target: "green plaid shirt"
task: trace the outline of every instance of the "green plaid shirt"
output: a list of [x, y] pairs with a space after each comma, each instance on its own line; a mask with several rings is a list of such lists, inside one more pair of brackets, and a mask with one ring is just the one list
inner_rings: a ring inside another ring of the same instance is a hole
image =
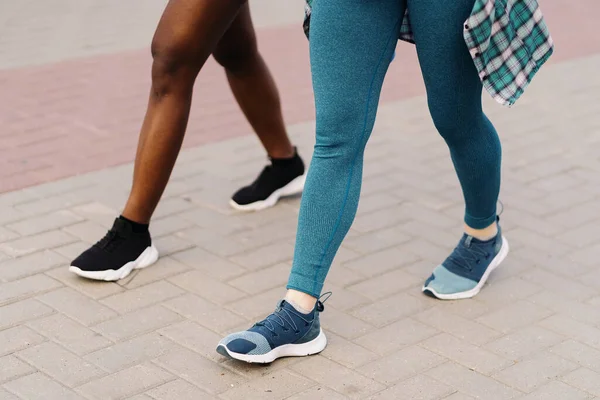
[[[484, 87], [497, 102], [510, 106], [516, 102], [539, 69], [552, 54], [554, 45], [536, 0], [476, 0], [470, 18], [465, 21], [463, 33], [465, 41]], [[409, 12], [407, 8], [401, 27], [400, 40], [414, 43], [410, 20]], [[309, 37], [309, 30], [312, 0], [306, 0], [306, 16], [304, 24], [305, 34]]]

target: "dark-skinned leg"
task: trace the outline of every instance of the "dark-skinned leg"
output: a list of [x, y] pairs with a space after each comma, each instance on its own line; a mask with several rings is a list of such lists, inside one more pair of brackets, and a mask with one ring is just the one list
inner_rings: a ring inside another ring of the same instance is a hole
[[214, 57], [224, 68], [232, 91], [240, 107], [259, 138], [271, 160], [271, 166], [265, 168], [256, 180], [251, 184], [238, 190], [232, 197], [230, 204], [236, 209], [243, 211], [257, 211], [275, 205], [281, 196], [300, 194], [304, 186], [304, 164], [292, 145], [287, 135], [283, 119], [278, 91], [273, 78], [258, 50], [255, 33], [248, 4], [245, 4], [240, 12], [220, 41], [214, 53]]
[[213, 54], [216, 61], [224, 67], [232, 91], [241, 109], [262, 143], [269, 156], [273, 158], [291, 158], [294, 154], [294, 149], [287, 135], [281, 109], [279, 94], [274, 80], [267, 66], [258, 50], [255, 31], [253, 26], [248, 3], [242, 8], [228, 30], [220, 40]]
[[158, 250], [153, 246], [148, 229], [148, 223], [165, 189], [181, 147], [187, 124], [191, 105], [193, 86], [198, 73], [242, 7], [246, 4], [246, 0], [170, 0], [158, 25], [152, 44], [152, 84], [147, 111], [140, 134], [134, 169], [133, 186], [122, 216], [116, 219], [112, 228], [105, 237], [74, 260], [69, 270], [83, 277], [91, 279], [112, 281], [124, 278], [133, 270], [150, 266], [158, 259]]
[[188, 120], [192, 98], [193, 85], [198, 73], [205, 62], [215, 49], [219, 41], [246, 2], [245, 0], [170, 0], [158, 25], [152, 44], [153, 63], [152, 70], [152, 85], [147, 113], [142, 126], [136, 157], [132, 190], [122, 216], [139, 223], [148, 223], [165, 189], [182, 144]]

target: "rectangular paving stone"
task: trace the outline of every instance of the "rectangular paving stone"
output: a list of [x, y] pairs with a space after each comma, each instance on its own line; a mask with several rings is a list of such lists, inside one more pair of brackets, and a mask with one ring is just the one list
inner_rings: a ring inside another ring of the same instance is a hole
[[66, 264], [67, 260], [58, 254], [50, 250], [46, 250], [6, 261], [0, 262], [0, 276], [4, 282], [11, 281], [45, 271], [59, 265]]
[[71, 212], [64, 210], [54, 212], [40, 216], [31, 217], [12, 224], [8, 224], [7, 227], [12, 230], [23, 236], [30, 235], [61, 228], [70, 225], [74, 224], [82, 220], [82, 218]]
[[325, 357], [345, 366], [352, 369], [365, 364], [378, 358], [379, 356], [375, 353], [363, 347], [330, 332], [326, 332], [327, 340], [328, 341], [327, 346], [321, 354]]
[[152, 239], [153, 243], [158, 249], [161, 256], [162, 257], [175, 254], [189, 249], [195, 246], [186, 240], [178, 236], [174, 235], [167, 235]]
[[64, 231], [73, 237], [77, 238], [82, 241], [91, 244], [95, 243], [102, 238], [106, 234], [107, 228], [99, 223], [87, 220], [82, 221], [63, 228]]
[[582, 300], [590, 298], [598, 294], [599, 290], [582, 284], [572, 279], [564, 279], [564, 277], [557, 275], [539, 268], [536, 268], [522, 274], [523, 278], [545, 288], [555, 294], [574, 300]]
[[302, 392], [315, 385], [315, 383], [297, 374], [284, 370], [279, 370], [262, 377], [243, 384], [220, 395], [220, 397], [229, 400], [244, 400], [252, 397], [264, 399], [283, 399], [295, 394]]
[[374, 326], [345, 312], [339, 311], [332, 307], [329, 307], [326, 312], [325, 311], [321, 317], [321, 322], [323, 327], [347, 339], [353, 339], [371, 332], [375, 329]]
[[376, 276], [397, 268], [419, 260], [419, 257], [413, 253], [405, 251], [398, 247], [394, 247], [392, 248], [369, 254], [363, 257], [347, 262], [343, 264], [344, 267], [355, 271], [370, 277]]
[[577, 368], [577, 365], [560, 357], [544, 351], [520, 362], [495, 374], [494, 378], [524, 392], [530, 392], [542, 385], [553, 379]]
[[534, 353], [563, 341], [564, 337], [546, 329], [536, 326], [529, 326], [511, 333], [485, 345], [484, 347], [489, 350], [510, 360], [519, 360], [532, 353]]
[[[369, 299], [357, 293], [336, 285], [329, 282], [326, 282], [324, 287], [322, 293], [331, 292], [336, 294], [328, 299], [326, 303], [327, 309], [332, 308], [345, 312], [349, 312], [358, 307], [372, 303]], [[280, 287], [285, 287], [285, 285], [281, 285]]]
[[190, 271], [168, 279], [168, 281], [188, 291], [209, 299], [214, 302], [221, 304], [229, 303], [247, 296], [247, 294], [226, 284], [212, 278], [198, 271]]
[[229, 370], [224, 368], [218, 364], [201, 356], [196, 353], [186, 349], [179, 349], [170, 352], [157, 359], [156, 363], [171, 373], [184, 379], [210, 393], [216, 395], [240, 386], [244, 383], [245, 379]]
[[389, 248], [402, 243], [409, 241], [411, 237], [409, 234], [402, 232], [401, 227], [392, 227], [371, 232], [348, 239], [344, 241], [344, 246], [361, 254], [368, 254]]
[[[225, 236], [218, 234], [213, 230], [208, 228], [192, 227], [177, 233], [176, 237], [180, 238], [217, 256], [224, 257], [230, 257], [258, 247], [253, 243], [247, 241], [243, 242], [239, 240], [236, 234]], [[268, 242], [258, 244], [261, 245], [268, 244]], [[242, 231], [241, 233], [247, 234], [247, 231]], [[282, 238], [277, 237], [278, 240]]]
[[231, 258], [232, 261], [250, 270], [256, 270], [293, 259], [294, 247], [286, 241], [280, 241], [257, 249], [251, 250]]
[[68, 351], [56, 344], [47, 342], [19, 352], [18, 356], [48, 375], [63, 384], [69, 387], [74, 387], [105, 374], [101, 369]]
[[225, 308], [239, 315], [248, 320], [261, 320], [272, 312], [280, 300], [284, 298], [286, 291], [284, 287], [277, 287], [259, 294], [237, 300], [226, 305]]
[[115, 317], [117, 313], [109, 308], [100, 304], [70, 288], [62, 288], [37, 297], [37, 299], [55, 309], [65, 314], [86, 326], [93, 325], [105, 320]]
[[215, 350], [217, 343], [221, 340], [223, 336], [216, 333], [191, 321], [186, 320], [181, 322], [173, 324], [158, 331], [160, 334], [181, 346], [185, 347], [207, 358], [218, 362], [223, 361], [223, 357], [218, 354]]
[[368, 333], [354, 340], [354, 342], [376, 353], [384, 355], [420, 342], [440, 332], [432, 327], [423, 324], [411, 318], [407, 318], [389, 325], [384, 328], [369, 331]]
[[223, 332], [236, 326], [243, 324], [246, 320], [233, 312], [226, 310], [202, 298], [192, 294], [186, 294], [163, 303], [163, 305], [173, 311], [189, 319], [193, 320], [210, 329], [217, 332]]
[[374, 300], [378, 300], [404, 290], [405, 289], [422, 284], [421, 279], [402, 270], [398, 269], [353, 285], [349, 286], [348, 289]]
[[216, 399], [215, 397], [185, 381], [178, 379], [169, 382], [148, 391], [147, 394], [149, 399], [151, 398], [157, 400], [169, 400], [173, 399], [182, 400], [211, 400]]
[[443, 400], [472, 400], [475, 398], [473, 397], [460, 392], [456, 392], [451, 395], [447, 397], [444, 397]]
[[514, 362], [499, 356], [486, 350], [459, 339], [446, 333], [441, 333], [422, 342], [421, 346], [444, 357], [485, 375], [490, 375], [495, 372], [503, 369], [513, 364]]
[[505, 400], [515, 398], [521, 396], [522, 392], [509, 387], [493, 379], [454, 363], [445, 363], [424, 373], [428, 376], [466, 394], [470, 395], [476, 398], [494, 400]]
[[90, 399], [105, 400], [116, 400], [125, 398], [152, 388], [174, 379], [170, 374], [156, 366], [149, 364], [141, 364], [105, 377], [97, 379], [79, 387], [78, 391]]
[[565, 315], [558, 314], [550, 317], [540, 322], [539, 325], [545, 328], [572, 339], [588, 345], [596, 349], [600, 350], [600, 329], [590, 326], [574, 320]]
[[328, 274], [326, 284], [333, 284], [339, 287], [345, 287], [352, 284], [360, 282], [366, 279], [366, 275], [358, 271], [347, 268], [340, 264], [336, 264], [336, 262], [334, 259], [334, 264], [332, 265]]
[[21, 376], [30, 374], [36, 371], [34, 368], [22, 361], [12, 355], [8, 355], [0, 358], [0, 364], [2, 367], [0, 370], [0, 384], [8, 381], [13, 380]]
[[413, 315], [422, 311], [429, 307], [429, 303], [422, 298], [415, 297], [405, 293], [400, 293], [359, 308], [352, 312], [353, 315], [367, 322], [379, 327], [384, 326], [399, 319]]
[[384, 390], [369, 398], [369, 400], [430, 400], [447, 399], [446, 395], [451, 394], [455, 389], [443, 383], [424, 375], [418, 375], [401, 382], [385, 390]]
[[[543, 290], [541, 289], [543, 288], [535, 284], [518, 276], [519, 277], [509, 277], [496, 282], [489, 283], [480, 293], [476, 298], [476, 300], [485, 304], [492, 308], [496, 308], [525, 299]], [[500, 268], [493, 273], [500, 272]]]
[[236, 278], [229, 280], [228, 284], [245, 292], [254, 295], [276, 287], [285, 287], [289, 276], [291, 267], [288, 264], [280, 263], [273, 266], [262, 269], [254, 272], [250, 272]]
[[388, 386], [400, 381], [410, 378], [447, 361], [446, 358], [418, 346], [410, 346], [399, 351], [388, 355], [363, 366], [357, 369], [362, 374]]
[[33, 299], [27, 299], [0, 307], [0, 329], [2, 329], [20, 324], [29, 320], [33, 320], [53, 313], [53, 309]]
[[182, 320], [181, 316], [159, 305], [155, 305], [141, 310], [137, 310], [106, 321], [94, 326], [94, 330], [115, 341], [124, 340], [143, 333], [152, 331]]
[[570, 339], [549, 349], [550, 352], [594, 371], [600, 374], [600, 350], [595, 349], [576, 341]]
[[290, 367], [294, 372], [328, 387], [352, 399], [363, 398], [384, 389], [385, 386], [354, 371], [328, 360], [321, 356], [313, 356]]
[[180, 217], [177, 215], [172, 215], [165, 218], [157, 218], [152, 220], [152, 234], [154, 238], [157, 238], [168, 235], [183, 231], [195, 225], [190, 221]]
[[600, 374], [585, 368], [581, 368], [561, 378], [563, 382], [564, 382], [571, 386], [588, 392], [597, 397], [600, 397]]
[[151, 333], [136, 337], [130, 340], [114, 344], [101, 349], [85, 356], [84, 359], [110, 372], [116, 372], [131, 366], [145, 362], [158, 357], [177, 347], [175, 343], [152, 331]]
[[546, 290], [535, 295], [529, 298], [528, 301], [547, 308], [557, 313], [565, 314], [578, 321], [590, 325], [600, 325], [600, 309], [592, 305], [567, 299], [563, 296], [557, 296], [555, 292]]
[[19, 400], [16, 396], [7, 391], [0, 387], [0, 400]]
[[39, 274], [31, 276], [18, 280], [5, 283], [0, 283], [0, 305], [22, 298], [30, 296], [37, 293], [41, 293], [60, 287], [62, 284], [44, 275]]
[[532, 392], [521, 399], [526, 400], [545, 400], [554, 398], [562, 400], [587, 400], [591, 399], [591, 395], [568, 385], [559, 381], [552, 381]]
[[500, 333], [482, 324], [476, 322], [448, 312], [441, 306], [437, 306], [415, 315], [415, 318], [423, 323], [442, 331], [449, 333], [461, 339], [476, 345], [480, 345], [490, 341], [500, 336]]
[[1, 226], [0, 227], [0, 243], [6, 242], [20, 238], [18, 234], [5, 228]]
[[171, 283], [163, 281], [159, 281], [107, 297], [101, 300], [101, 303], [113, 309], [122, 314], [137, 310], [178, 296], [184, 293], [184, 291]]
[[61, 314], [56, 314], [27, 323], [28, 326], [39, 333], [57, 342], [74, 353], [81, 355], [104, 347], [112, 343], [109, 340], [90, 329]]
[[77, 239], [59, 230], [54, 230], [30, 236], [23, 237], [12, 241], [6, 241], [0, 244], [0, 250], [9, 255], [15, 257], [23, 256], [32, 253], [38, 252], [46, 249], [50, 249], [71, 243], [76, 241]]
[[207, 251], [197, 247], [190, 248], [191, 249], [173, 254], [172, 257], [183, 264], [200, 271], [208, 276], [221, 281], [227, 280], [241, 275], [247, 272], [246, 269], [221, 257], [212, 254]]
[[25, 326], [19, 326], [0, 331], [0, 355], [4, 355], [12, 353], [43, 342], [46, 339]]
[[343, 400], [347, 399], [347, 397], [331, 389], [318, 385], [311, 388], [301, 393], [296, 394], [285, 400]]
[[[60, 399], [63, 400], [84, 400], [84, 398], [76, 393], [43, 374], [41, 373], [35, 373], [7, 383], [5, 387], [18, 395], [23, 399], [34, 400]], [[2, 399], [1, 392], [0, 393], [0, 399]]]
[[132, 289], [174, 276], [189, 270], [189, 267], [168, 256], [163, 256], [160, 247], [158, 252], [161, 252], [161, 256], [157, 262], [149, 268], [139, 270], [120, 282], [119, 283], [124, 287], [128, 289]]
[[527, 301], [518, 301], [491, 313], [479, 317], [477, 321], [498, 331], [506, 333], [530, 324], [545, 318], [553, 314], [551, 311], [544, 307], [539, 306]]
[[73, 289], [86, 297], [97, 300], [118, 293], [123, 292], [125, 289], [115, 282], [99, 282], [82, 278], [71, 272], [64, 266], [47, 271], [45, 274], [55, 279], [65, 285]]

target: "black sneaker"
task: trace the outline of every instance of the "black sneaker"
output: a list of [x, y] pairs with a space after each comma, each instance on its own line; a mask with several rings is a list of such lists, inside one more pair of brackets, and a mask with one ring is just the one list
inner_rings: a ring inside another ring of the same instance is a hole
[[242, 211], [259, 211], [274, 206], [281, 197], [295, 195], [301, 193], [304, 187], [305, 179], [305, 168], [302, 160], [296, 151], [294, 157], [287, 159], [271, 159], [271, 165], [266, 166], [258, 177], [251, 185], [244, 187], [234, 194], [229, 204], [235, 209]]
[[75, 259], [68, 270], [82, 277], [95, 280], [114, 281], [124, 278], [130, 274], [132, 270], [148, 267], [158, 260], [158, 251], [152, 244], [149, 232], [137, 233], [133, 232], [132, 226], [128, 221], [117, 218], [105, 237]]

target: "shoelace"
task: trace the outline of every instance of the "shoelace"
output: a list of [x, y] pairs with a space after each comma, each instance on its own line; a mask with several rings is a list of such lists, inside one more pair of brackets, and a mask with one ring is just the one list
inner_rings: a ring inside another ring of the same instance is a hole
[[[304, 322], [306, 328], [312, 320], [307, 319], [300, 313], [293, 309], [287, 309], [283, 308], [283, 300], [275, 311], [264, 319], [264, 320], [255, 324], [255, 326], [262, 326], [269, 330], [273, 337], [279, 336], [278, 335], [275, 330], [277, 325], [281, 327], [283, 331], [289, 331], [290, 329], [286, 327], [286, 324], [292, 328], [296, 334], [300, 334], [299, 328], [292, 317], [295, 315]], [[317, 301], [316, 308], [318, 312], [322, 312], [324, 309], [324, 304], [331, 296], [333, 292], [326, 292]]]
[[111, 229], [107, 233], [101, 240], [97, 242], [97, 246], [108, 251], [111, 251], [115, 249], [119, 243], [120, 244], [123, 238], [119, 234], [116, 230]]
[[464, 243], [456, 247], [449, 257], [448, 260], [452, 261], [455, 265], [460, 267], [469, 271], [473, 271], [472, 263], [480, 264], [482, 258], [488, 259], [492, 255], [487, 250], [480, 248], [478, 243], [472, 243], [473, 237], [468, 235]]
[[251, 185], [252, 187], [256, 187], [260, 184], [259, 183], [265, 180], [267, 180], [268, 176], [272, 173], [273, 168], [272, 164], [265, 166], [261, 172], [255, 180]]

